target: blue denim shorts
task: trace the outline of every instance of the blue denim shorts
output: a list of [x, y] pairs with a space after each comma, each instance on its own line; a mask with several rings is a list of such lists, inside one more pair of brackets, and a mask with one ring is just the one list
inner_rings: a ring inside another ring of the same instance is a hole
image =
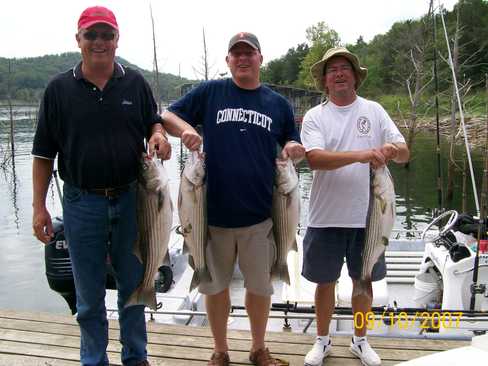
[[[345, 257], [349, 275], [352, 279], [359, 279], [361, 275], [362, 263], [362, 250], [364, 245], [365, 233], [365, 228], [336, 228], [338, 227], [318, 228], [308, 227], [303, 242], [303, 260], [302, 275], [308, 280], [315, 283], [322, 283], [335, 282], [340, 276]], [[383, 279], [386, 275], [386, 266], [384, 253], [373, 267], [372, 276], [372, 280], [377, 281]]]

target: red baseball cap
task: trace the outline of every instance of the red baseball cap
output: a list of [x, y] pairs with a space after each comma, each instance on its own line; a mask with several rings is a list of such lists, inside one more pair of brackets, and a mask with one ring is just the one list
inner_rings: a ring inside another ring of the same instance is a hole
[[84, 10], [81, 14], [78, 21], [78, 29], [85, 29], [95, 24], [102, 23], [106, 24], [117, 30], [118, 30], [118, 25], [115, 16], [113, 12], [107, 8], [100, 6], [93, 6], [95, 7], [90, 7]]

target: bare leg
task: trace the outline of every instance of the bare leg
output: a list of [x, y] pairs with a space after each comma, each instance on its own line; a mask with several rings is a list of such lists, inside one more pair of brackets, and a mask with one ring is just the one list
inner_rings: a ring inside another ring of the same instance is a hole
[[329, 334], [329, 327], [331, 318], [335, 308], [335, 282], [330, 282], [326, 283], [322, 283], [317, 285], [315, 293], [315, 307], [317, 327], [317, 336], [324, 336]]
[[[366, 313], [371, 312], [372, 298], [373, 300], [372, 284], [370, 280], [366, 285], [367, 290], [367, 294], [362, 295], [352, 296], [351, 300], [353, 313], [362, 312], [364, 321], [360, 323], [360, 321], [356, 322], [355, 327], [354, 334], [359, 337], [365, 336], [367, 331], [366, 323]], [[355, 288], [359, 285], [359, 281], [353, 279], [353, 293], [355, 293]], [[356, 327], [356, 325], [362, 325], [362, 327]]]
[[206, 308], [207, 314], [214, 340], [214, 352], [228, 352], [227, 335], [227, 323], [229, 315], [231, 303], [230, 300], [229, 289], [228, 288], [214, 295], [206, 295], [205, 298]]
[[253, 352], [257, 350], [265, 348], [264, 340], [269, 313], [271, 299], [270, 296], [260, 296], [247, 291], [246, 290], [245, 305], [249, 318], [252, 337], [252, 346], [251, 351]]

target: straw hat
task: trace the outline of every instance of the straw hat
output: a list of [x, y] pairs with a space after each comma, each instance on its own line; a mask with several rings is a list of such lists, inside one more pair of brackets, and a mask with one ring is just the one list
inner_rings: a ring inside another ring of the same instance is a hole
[[310, 71], [315, 82], [317, 89], [327, 92], [324, 88], [323, 78], [325, 65], [332, 58], [338, 56], [342, 56], [346, 58], [351, 64], [354, 70], [356, 77], [356, 91], [361, 86], [362, 82], [366, 79], [367, 75], [367, 69], [360, 66], [359, 58], [344, 47], [337, 47], [328, 49], [322, 58], [322, 59], [313, 65], [312, 66]]

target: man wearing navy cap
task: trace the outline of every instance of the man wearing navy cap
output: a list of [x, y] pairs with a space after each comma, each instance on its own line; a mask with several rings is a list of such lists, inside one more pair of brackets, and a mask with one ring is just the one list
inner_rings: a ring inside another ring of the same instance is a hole
[[272, 194], [278, 143], [282, 148], [281, 158], [301, 159], [305, 153], [295, 126], [292, 108], [286, 99], [260, 83], [260, 67], [263, 60], [260, 43], [254, 33], [240, 32], [230, 39], [226, 61], [233, 78], [203, 82], [169, 107], [163, 116], [165, 127], [171, 134], [179, 137], [189, 150], [198, 150], [203, 140], [193, 126], [202, 123], [206, 170], [208, 229], [208, 240], [205, 259], [213, 280], [200, 282], [199, 291], [206, 295], [206, 308], [214, 340], [214, 351], [208, 364], [212, 366], [229, 366], [228, 346], [226, 337], [227, 323], [230, 306], [229, 288], [236, 260], [244, 277], [246, 292], [245, 303], [250, 322], [252, 342], [249, 358], [253, 364], [263, 366], [279, 366], [289, 364], [272, 356], [265, 345], [264, 339], [273, 289], [270, 272], [276, 257], [276, 247], [273, 239], [271, 215]]
[[119, 38], [119, 29], [114, 13], [105, 7], [96, 6], [85, 9], [79, 18], [76, 38], [83, 60], [72, 69], [55, 77], [46, 88], [39, 112], [39, 120], [33, 144], [33, 233], [41, 242], [48, 243], [53, 234], [51, 218], [46, 208], [45, 201], [54, 162], [57, 156], [59, 173], [64, 182], [63, 211], [65, 235], [68, 241], [77, 298], [77, 318], [81, 333], [80, 359], [83, 366], [107, 365], [108, 326], [104, 299], [108, 255], [114, 270], [117, 283], [122, 364], [130, 366], [148, 366], [146, 346], [147, 339], [143, 304], [124, 308], [125, 302], [141, 281], [144, 268], [132, 251], [137, 235], [136, 204], [136, 182], [140, 167], [140, 161], [146, 138], [150, 153], [154, 151], [163, 159], [169, 159], [171, 149], [166, 137], [153, 95], [148, 84], [139, 73], [114, 61]]

